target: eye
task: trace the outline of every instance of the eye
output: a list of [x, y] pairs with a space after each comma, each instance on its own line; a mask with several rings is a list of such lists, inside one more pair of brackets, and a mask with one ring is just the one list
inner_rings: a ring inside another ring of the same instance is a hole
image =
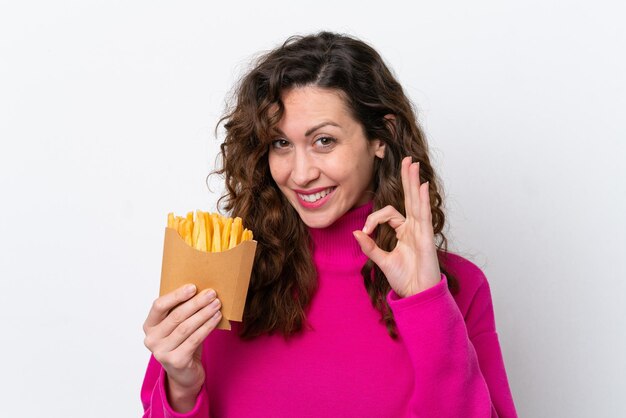
[[289, 146], [289, 142], [287, 140], [283, 139], [278, 139], [273, 141], [272, 140], [271, 146], [272, 148], [277, 149], [283, 149], [288, 147]]
[[331, 137], [319, 137], [315, 142], [319, 144], [322, 148], [329, 148], [333, 146], [336, 141], [337, 140]]

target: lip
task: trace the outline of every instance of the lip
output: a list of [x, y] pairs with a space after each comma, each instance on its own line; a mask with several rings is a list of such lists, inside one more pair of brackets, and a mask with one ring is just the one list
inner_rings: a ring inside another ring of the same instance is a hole
[[[337, 186], [331, 186], [327, 187], [312, 189], [306, 191], [293, 189], [296, 193], [296, 197], [300, 205], [305, 208], [310, 209], [316, 209], [324, 205], [334, 194], [336, 190]], [[299, 194], [311, 194], [320, 192], [329, 188], [330, 187], [334, 188], [331, 192], [322, 198], [314, 202], [309, 202], [305, 201], [301, 198], [300, 198]]]

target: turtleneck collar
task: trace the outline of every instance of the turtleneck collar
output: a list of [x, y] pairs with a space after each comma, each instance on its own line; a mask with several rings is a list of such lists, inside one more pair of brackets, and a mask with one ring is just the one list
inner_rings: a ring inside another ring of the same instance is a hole
[[312, 253], [313, 259], [316, 264], [332, 265], [340, 265], [352, 264], [356, 260], [361, 266], [367, 261], [367, 257], [363, 253], [352, 232], [356, 230], [360, 230], [364, 226], [367, 216], [372, 213], [373, 205], [373, 201], [370, 201], [360, 206], [353, 208], [340, 217], [331, 225], [325, 228], [308, 228], [311, 237], [312, 245]]

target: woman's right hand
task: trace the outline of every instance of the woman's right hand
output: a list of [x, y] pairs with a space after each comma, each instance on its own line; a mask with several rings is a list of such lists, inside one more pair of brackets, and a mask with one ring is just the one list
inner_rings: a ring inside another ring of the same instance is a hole
[[218, 324], [221, 318], [220, 308], [222, 303], [216, 298], [215, 290], [207, 289], [194, 296], [197, 288], [193, 285], [186, 285], [156, 299], [153, 304], [143, 327], [145, 335], [144, 343], [164, 369], [167, 375], [166, 387], [168, 392], [168, 398], [171, 407], [180, 412], [186, 409], [190, 410], [194, 406], [197, 395], [205, 379], [205, 373], [201, 361], [202, 343]]

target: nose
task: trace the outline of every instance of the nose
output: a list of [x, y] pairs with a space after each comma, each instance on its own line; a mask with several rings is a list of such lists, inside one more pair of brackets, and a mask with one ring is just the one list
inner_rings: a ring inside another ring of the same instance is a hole
[[291, 177], [293, 182], [299, 187], [303, 187], [307, 185], [318, 178], [320, 174], [320, 170], [312, 157], [305, 152], [296, 152], [292, 169]]

